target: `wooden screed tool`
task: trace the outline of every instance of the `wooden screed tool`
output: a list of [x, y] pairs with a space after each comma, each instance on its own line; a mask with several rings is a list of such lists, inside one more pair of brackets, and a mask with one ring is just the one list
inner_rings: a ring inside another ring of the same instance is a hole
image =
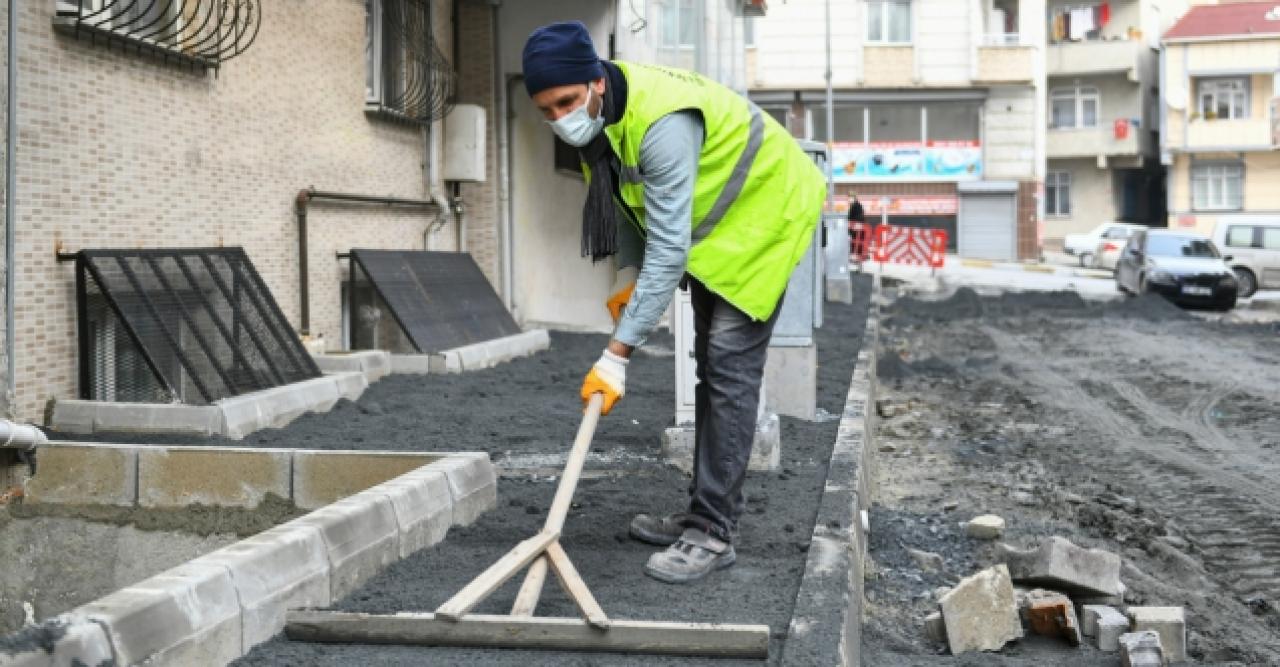
[[[769, 626], [611, 620], [597, 602], [558, 542], [600, 414], [604, 396], [595, 393], [587, 407], [542, 531], [517, 545], [437, 609], [434, 613], [403, 613], [385, 615], [324, 611], [289, 611], [285, 631], [290, 639], [323, 642], [406, 644], [495, 648], [531, 648], [759, 658], [768, 657]], [[581, 618], [533, 617], [549, 568], [581, 613]], [[509, 615], [476, 615], [469, 612], [527, 565], [528, 572]]]

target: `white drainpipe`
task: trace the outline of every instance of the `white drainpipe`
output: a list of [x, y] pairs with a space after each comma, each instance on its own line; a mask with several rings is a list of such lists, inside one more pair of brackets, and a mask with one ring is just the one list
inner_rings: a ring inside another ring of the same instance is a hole
[[0, 449], [9, 449], [30, 450], [47, 443], [48, 439], [42, 431], [34, 426], [16, 423], [6, 420], [0, 420]]

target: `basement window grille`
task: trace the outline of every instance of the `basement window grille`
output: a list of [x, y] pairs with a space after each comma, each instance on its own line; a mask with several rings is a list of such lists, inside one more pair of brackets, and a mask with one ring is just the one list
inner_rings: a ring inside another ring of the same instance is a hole
[[80, 397], [88, 400], [205, 405], [229, 397], [317, 377], [321, 373], [296, 336], [246, 254], [239, 248], [142, 250], [83, 250], [75, 255], [80, 356]]
[[217, 68], [224, 62], [244, 52], [255, 40], [261, 24], [260, 0], [56, 0], [54, 25], [59, 31], [110, 47], [117, 46], [125, 51], [148, 55], [200, 69]]
[[432, 32], [431, 7], [429, 0], [366, 0], [366, 112], [403, 121], [426, 124], [443, 118], [455, 103], [455, 73], [439, 49]]
[[353, 249], [350, 253], [350, 279], [347, 283], [350, 349], [378, 349], [398, 353], [433, 353], [520, 333], [520, 329], [469, 253]]

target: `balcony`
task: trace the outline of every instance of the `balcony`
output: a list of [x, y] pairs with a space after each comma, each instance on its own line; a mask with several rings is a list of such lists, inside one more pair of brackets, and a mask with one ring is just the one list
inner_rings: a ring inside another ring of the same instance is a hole
[[977, 59], [973, 81], [979, 84], [998, 84], [1031, 83], [1034, 79], [1034, 60], [1036, 56], [1034, 47], [1018, 44], [1015, 36], [990, 36], [987, 42], [977, 48]]
[[1131, 81], [1138, 81], [1141, 73], [1141, 57], [1144, 51], [1149, 49], [1140, 41], [1123, 39], [1119, 40], [1071, 42], [1058, 43], [1049, 45], [1046, 56], [1046, 72], [1049, 77], [1074, 76], [1108, 73], [1125, 73]]
[[1046, 154], [1049, 159], [1080, 158], [1091, 158], [1103, 155], [1110, 157], [1134, 157], [1140, 154], [1140, 146], [1138, 137], [1140, 130], [1131, 127], [1125, 140], [1115, 138], [1113, 125], [1108, 124], [1094, 128], [1074, 129], [1052, 129], [1047, 132], [1046, 143]]
[[1205, 120], [1201, 118], [1195, 118], [1185, 127], [1186, 139], [1183, 150], [1193, 151], [1200, 150], [1258, 150], [1271, 149], [1276, 145], [1275, 125], [1271, 117], [1233, 120]]

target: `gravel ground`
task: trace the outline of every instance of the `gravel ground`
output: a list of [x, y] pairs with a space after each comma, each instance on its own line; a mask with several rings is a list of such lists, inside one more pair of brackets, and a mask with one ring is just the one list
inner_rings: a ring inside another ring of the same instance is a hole
[[[339, 609], [375, 612], [431, 611], [516, 543], [540, 530], [565, 455], [582, 416], [576, 395], [581, 378], [607, 341], [602, 335], [553, 333], [551, 350], [484, 371], [459, 375], [391, 376], [376, 383], [356, 402], [343, 401], [328, 413], [303, 416], [285, 428], [258, 432], [241, 441], [124, 434], [94, 436], [102, 441], [342, 449], [487, 452], [499, 468], [498, 506], [471, 526], [452, 530], [445, 542], [394, 565], [334, 606]], [[674, 398], [671, 336], [656, 335], [628, 369], [628, 394], [611, 415], [602, 419], [561, 542], [607, 614], [624, 619], [766, 623], [772, 628], [771, 655], [776, 661], [785, 637], [838, 422], [782, 419], [782, 471], [751, 474], [747, 482], [748, 510], [742, 523], [738, 565], [683, 588], [665, 585], [645, 577], [640, 570], [653, 548], [628, 539], [625, 528], [633, 513], [678, 511], [685, 502], [688, 476], [657, 460], [660, 432], [672, 421]], [[239, 661], [243, 665], [590, 664], [690, 664], [689, 660], [603, 654], [436, 649], [417, 647], [303, 644], [277, 638]], [[819, 348], [819, 407], [835, 416], [841, 412], [864, 326], [869, 282], [858, 280], [854, 306], [827, 305], [826, 324], [816, 335]], [[538, 615], [577, 616], [567, 598], [549, 582]], [[519, 583], [511, 581], [476, 611], [507, 613]], [[78, 435], [50, 434], [60, 439], [86, 439]]]
[[[1273, 325], [1232, 325], [1198, 320], [1155, 296], [1093, 306], [1068, 293], [1012, 294], [984, 299], [965, 289], [939, 303], [903, 298], [887, 309], [879, 370], [885, 399], [905, 408], [900, 415], [882, 419], [879, 432], [876, 506], [872, 512], [871, 559], [863, 664], [885, 667], [904, 665], [1120, 665], [1119, 656], [1030, 637], [998, 652], [955, 656], [924, 638], [921, 619], [937, 608], [935, 591], [994, 563], [994, 543], [966, 539], [958, 522], [985, 513], [999, 514], [1009, 523], [1004, 540], [1024, 548], [1051, 534], [1122, 555], [1127, 604], [1184, 605], [1187, 611], [1190, 664], [1280, 665], [1280, 518], [1280, 491], [1274, 482], [1280, 472], [1280, 330]], [[906, 552], [909, 547], [943, 555], [941, 571], [926, 572]]]

